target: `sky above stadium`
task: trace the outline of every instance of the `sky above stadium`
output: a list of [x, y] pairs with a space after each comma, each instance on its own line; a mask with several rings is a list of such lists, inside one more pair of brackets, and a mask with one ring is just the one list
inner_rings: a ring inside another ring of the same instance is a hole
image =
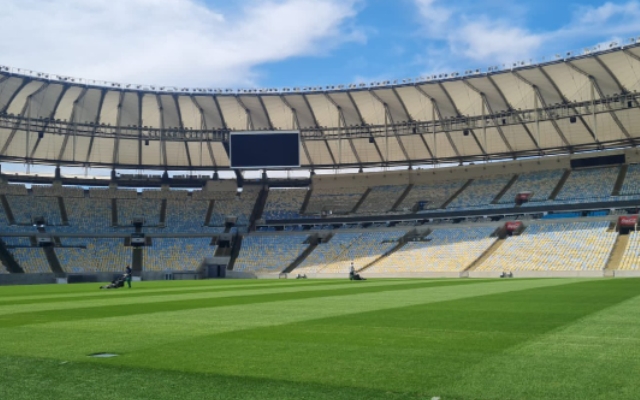
[[221, 88], [320, 86], [407, 78], [472, 69], [532, 60], [553, 59], [554, 54], [574, 51], [640, 36], [640, 1], [472, 0], [168, 0], [3, 0], [0, 16], [0, 64], [9, 66], [78, 77], [129, 83]]

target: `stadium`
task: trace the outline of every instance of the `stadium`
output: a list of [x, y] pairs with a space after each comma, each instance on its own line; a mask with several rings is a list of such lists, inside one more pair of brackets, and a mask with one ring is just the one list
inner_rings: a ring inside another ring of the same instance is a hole
[[[568, 54], [547, 62], [358, 85], [250, 90], [204, 89], [134, 85], [99, 81], [0, 67], [0, 158], [4, 168], [12, 163], [51, 167], [52, 175], [2, 173], [0, 186], [0, 325], [0, 360], [8, 369], [1, 382], [7, 398], [381, 398], [503, 399], [637, 398], [638, 283], [633, 277], [640, 277], [638, 221], [640, 183], [640, 46], [633, 41], [579, 54]], [[133, 288], [99, 292], [98, 284], [113, 279], [131, 265]], [[72, 167], [110, 170], [110, 178], [65, 176], [62, 169]], [[351, 267], [368, 282], [348, 281]]]

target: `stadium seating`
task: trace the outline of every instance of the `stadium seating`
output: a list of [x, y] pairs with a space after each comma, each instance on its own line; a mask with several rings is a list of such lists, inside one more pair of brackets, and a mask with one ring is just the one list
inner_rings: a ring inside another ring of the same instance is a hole
[[213, 213], [209, 225], [216, 226], [224, 226], [226, 216], [233, 216], [237, 217], [236, 224], [245, 226], [249, 224], [249, 218], [257, 200], [260, 191], [260, 187], [247, 186], [241, 192], [233, 191], [226, 191], [210, 192], [211, 198], [214, 202]]
[[162, 203], [160, 199], [145, 199], [141, 198], [133, 199], [124, 198], [122, 199], [117, 199], [118, 223], [120, 225], [131, 225], [134, 218], [144, 218], [144, 225], [149, 226], [159, 225], [160, 221], [160, 212]]
[[428, 237], [429, 241], [409, 242], [397, 251], [367, 269], [367, 273], [408, 273], [431, 272], [459, 272], [467, 268], [487, 250], [498, 238], [489, 236], [495, 231], [495, 227], [462, 227], [458, 228], [449, 228], [435, 229]]
[[56, 247], [55, 251], [63, 269], [67, 273], [98, 272], [123, 272], [126, 265], [131, 265], [132, 248], [124, 246], [124, 239], [120, 238], [63, 238], [61, 241], [63, 246], [78, 246], [76, 247]]
[[447, 209], [460, 209], [471, 208], [480, 206], [489, 205], [499, 193], [508, 183], [513, 176], [511, 175], [496, 176], [498, 177], [476, 179], [464, 190], [448, 205]]
[[619, 173], [619, 167], [609, 167], [605, 168], [597, 168], [573, 170], [555, 199], [565, 201], [586, 200], [584, 199], [595, 200], [608, 199], [612, 194], [613, 188]]
[[345, 188], [314, 188], [309, 201], [305, 214], [343, 214], [350, 213], [362, 197], [367, 188], [361, 187], [347, 187]]
[[604, 269], [616, 239], [617, 232], [607, 232], [610, 222], [560, 222], [549, 224], [530, 224], [521, 235], [510, 237], [486, 260], [475, 270], [479, 271], [574, 271], [592, 271]]
[[185, 233], [197, 233], [212, 230], [204, 226], [206, 215], [209, 205], [209, 201], [205, 200], [200, 200], [186, 197], [182, 199], [171, 199], [167, 200], [166, 218], [165, 225], [165, 232]]
[[457, 191], [466, 183], [466, 180], [458, 180], [454, 181], [445, 181], [428, 184], [416, 185], [412, 187], [408, 194], [402, 202], [397, 208], [397, 210], [414, 209], [418, 203], [423, 202], [424, 204], [424, 209], [438, 209]]
[[213, 257], [217, 246], [210, 246], [211, 238], [206, 237], [204, 238], [154, 238], [152, 246], [144, 248], [144, 269], [148, 271], [195, 271], [207, 257]]
[[550, 197], [554, 189], [563, 175], [564, 170], [552, 170], [548, 171], [534, 172], [519, 175], [516, 181], [504, 194], [498, 202], [502, 204], [515, 203], [515, 198], [519, 193], [526, 192], [532, 192], [532, 196], [529, 198], [529, 202], [545, 201]]
[[62, 225], [62, 220], [58, 200], [56, 197], [36, 197], [31, 195], [21, 196], [7, 195], [6, 198], [9, 204], [15, 220], [16, 224], [32, 224], [35, 217], [44, 217], [48, 225]]
[[640, 233], [635, 231], [629, 233], [629, 241], [623, 255], [622, 260], [618, 269], [623, 270], [640, 270]]
[[52, 273], [50, 266], [43, 249], [38, 247], [29, 247], [27, 248], [9, 248], [10, 252], [18, 263], [23, 269], [25, 273]]
[[625, 179], [619, 194], [622, 196], [631, 195], [640, 195], [640, 164], [632, 164], [629, 165]]
[[267, 201], [262, 215], [262, 219], [267, 220], [279, 220], [300, 218], [300, 211], [309, 189], [270, 189], [268, 195]]
[[305, 251], [309, 245], [304, 243], [308, 236], [306, 235], [250, 235], [244, 237], [241, 250], [233, 269], [242, 272], [252, 272], [273, 273], [280, 272], [286, 268], [301, 254]]
[[302, 274], [311, 273], [348, 273], [352, 260], [357, 269], [361, 268], [378, 258], [396, 246], [399, 239], [406, 234], [406, 231], [394, 230], [362, 233], [357, 232], [349, 233], [336, 233], [328, 242], [319, 244], [316, 248], [293, 272]]
[[356, 212], [359, 214], [367, 214], [372, 215], [379, 214], [383, 214], [390, 211], [395, 203], [406, 189], [407, 185], [389, 185], [385, 186], [380, 186], [372, 187], [371, 190]]
[[69, 227], [56, 227], [52, 229], [47, 229], [56, 232], [93, 232], [98, 233], [111, 231], [112, 221], [112, 204], [110, 199], [98, 198], [65, 198], [64, 201], [68, 219]]

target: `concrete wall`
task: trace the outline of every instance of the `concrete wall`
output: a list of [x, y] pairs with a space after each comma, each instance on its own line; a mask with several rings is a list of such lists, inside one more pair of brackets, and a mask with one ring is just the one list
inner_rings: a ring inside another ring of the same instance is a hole
[[44, 284], [52, 284], [56, 283], [56, 278], [54, 274], [2, 274], [0, 277], [0, 285], [21, 285]]

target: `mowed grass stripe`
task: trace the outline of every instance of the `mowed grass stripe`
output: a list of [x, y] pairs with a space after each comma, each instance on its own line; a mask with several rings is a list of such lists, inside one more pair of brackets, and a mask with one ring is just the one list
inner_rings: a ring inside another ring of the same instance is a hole
[[[266, 288], [278, 290], [282, 287], [297, 286], [325, 286], [339, 284], [344, 284], [344, 280], [310, 280], [300, 281], [286, 280], [260, 281], [263, 283], [243, 284], [239, 285], [233, 284], [219, 284], [219, 282], [227, 283], [239, 281], [217, 281], [213, 286], [210, 281], [157, 281], [133, 282], [133, 290], [109, 290], [110, 296], [119, 297], [132, 297], [156, 294], [160, 295], [175, 294], [190, 292], [208, 291], [215, 285], [216, 291], [237, 290], [250, 290], [258, 288]], [[80, 298], [105, 297], [104, 291], [95, 290], [100, 286], [108, 283], [93, 283], [89, 284], [57, 285], [46, 285], [33, 287], [37, 289], [46, 286], [56, 289], [55, 293], [36, 295], [29, 295], [17, 294], [11, 291], [17, 287], [0, 287], [0, 305], [17, 304], [31, 304], [40, 302], [61, 301], [75, 301]], [[18, 293], [24, 293], [21, 289]], [[245, 282], [256, 282], [255, 280]]]
[[[359, 282], [343, 281], [339, 284], [329, 285], [309, 285], [305, 284], [275, 288], [271, 287], [263, 287], [258, 289], [228, 290], [217, 290], [216, 286], [211, 286], [209, 290], [203, 291], [161, 295], [154, 294], [137, 296], [118, 296], [116, 291], [127, 292], [126, 288], [111, 291], [103, 290], [100, 297], [96, 298], [92, 296], [88, 299], [78, 298], [71, 302], [67, 301], [49, 301], [30, 304], [8, 304], [0, 305], [0, 317], [5, 315], [36, 312], [41, 311], [66, 310], [85, 308], [97, 308], [101, 307], [135, 305], [139, 307], [144, 304], [165, 303], [175, 303], [183, 301], [204, 301], [210, 299], [218, 299], [228, 297], [239, 297], [264, 295], [268, 296], [273, 294], [284, 295], [292, 293], [313, 292], [329, 292], [343, 290], [376, 290], [380, 288], [391, 288], [395, 286], [418, 286], [443, 284], [450, 285], [475, 283], [473, 281], [459, 280], [437, 281], [433, 280], [427, 281], [405, 280], [407, 281], [375, 281]], [[95, 291], [100, 291], [96, 287]]]
[[[353, 293], [346, 295], [279, 301], [276, 294], [273, 302], [268, 302], [154, 313], [140, 315], [120, 316], [47, 323], [2, 329], [3, 337], [12, 337], [12, 341], [0, 341], [0, 353], [25, 356], [57, 358], [67, 360], [84, 360], [89, 353], [107, 351], [123, 354], [116, 359], [96, 360], [100, 362], [128, 363], [136, 360], [136, 365], [143, 360], [135, 357], [136, 351], [149, 348], [149, 357], [159, 345], [170, 343], [178, 344], [185, 340], [200, 337], [208, 337], [213, 334], [285, 324], [344, 315], [355, 315], [365, 312], [398, 308], [416, 305], [545, 287], [562, 286], [577, 282], [577, 280], [550, 280], [491, 281], [448, 286], [438, 286], [372, 293]], [[172, 368], [181, 369], [186, 367], [182, 362], [176, 362]], [[163, 367], [172, 358], [166, 358]], [[33, 346], [34, 341], [38, 341], [38, 347]], [[162, 351], [155, 356], [162, 357]], [[151, 362], [148, 367], [155, 366]]]
[[98, 306], [95, 300], [70, 303], [67, 302], [11, 306], [12, 313], [2, 315], [0, 306], [0, 327], [16, 326], [55, 321], [67, 321], [115, 316], [119, 317], [123, 316], [227, 306], [234, 305], [246, 305], [267, 302], [304, 299], [362, 293], [370, 293], [437, 286], [449, 286], [478, 284], [482, 281], [459, 280], [437, 281], [425, 281], [389, 282], [385, 284], [381, 282], [375, 283], [354, 282], [330, 287], [324, 286], [317, 287], [299, 286], [297, 290], [280, 288], [275, 290], [243, 291], [228, 292], [224, 291], [207, 292], [196, 295], [191, 292], [187, 295], [181, 296], [169, 295], [165, 296], [155, 295], [139, 299], [121, 298], [101, 300]]
[[[640, 387], [637, 376], [640, 366], [640, 350], [628, 339], [640, 336], [640, 287], [637, 282], [600, 280], [592, 282], [584, 281], [572, 285], [531, 288], [526, 290], [352, 314], [197, 337], [132, 353], [128, 360], [114, 360], [117, 364], [185, 371], [235, 375], [239, 377], [282, 379], [324, 385], [360, 387], [364, 390], [406, 392], [411, 398], [439, 396], [445, 399], [576, 399], [594, 398], [637, 399]], [[625, 323], [622, 334], [627, 341], [611, 346], [616, 338], [604, 339]], [[578, 345], [567, 348], [567, 336], [579, 335]], [[602, 338], [585, 339], [583, 334], [595, 328]], [[197, 351], [200, 357], [191, 357]]]

